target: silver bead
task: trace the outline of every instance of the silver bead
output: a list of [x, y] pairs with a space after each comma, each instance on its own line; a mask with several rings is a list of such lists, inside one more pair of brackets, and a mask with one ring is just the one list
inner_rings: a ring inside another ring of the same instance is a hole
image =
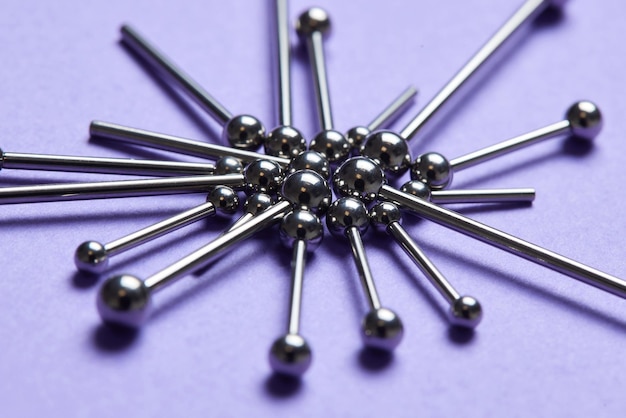
[[103, 321], [108, 324], [124, 326], [134, 328], [140, 327], [146, 320], [151, 313], [152, 305], [150, 291], [141, 280], [133, 276], [124, 274], [112, 277], [104, 283], [99, 292], [97, 300], [97, 308]]
[[258, 148], [264, 141], [265, 129], [261, 122], [253, 116], [247, 115], [239, 115], [232, 118], [225, 124], [222, 136], [224, 141], [227, 141], [232, 147], [240, 149], [251, 149]]
[[362, 201], [353, 198], [345, 197], [337, 200], [332, 203], [326, 215], [326, 223], [329, 230], [335, 236], [345, 237], [346, 229], [356, 227], [362, 235], [367, 231], [369, 224], [368, 211]]
[[380, 202], [373, 207], [370, 211], [370, 219], [373, 226], [378, 230], [384, 231], [391, 223], [402, 223], [402, 215], [400, 209], [395, 204], [388, 202]]
[[357, 126], [350, 129], [345, 135], [348, 142], [353, 150], [359, 150], [366, 138], [371, 132], [367, 127], [363, 126]]
[[411, 168], [411, 180], [418, 180], [428, 185], [432, 190], [442, 189], [446, 187], [452, 182], [453, 176], [453, 171], [449, 161], [441, 154], [434, 152], [430, 152], [421, 155], [417, 158]]
[[363, 320], [362, 327], [362, 338], [365, 345], [372, 348], [388, 351], [394, 350], [399, 344], [403, 337], [403, 325], [401, 320], [391, 309], [384, 308], [370, 310]]
[[382, 185], [385, 184], [385, 177], [383, 172], [379, 165], [371, 159], [364, 157], [354, 157], [344, 162], [336, 171], [333, 176], [333, 186], [335, 193], [341, 196], [352, 197], [362, 200], [367, 203], [375, 200]]
[[288, 173], [290, 174], [302, 170], [310, 170], [316, 172], [325, 179], [328, 179], [330, 175], [330, 165], [327, 158], [318, 152], [314, 151], [304, 151], [292, 159], [288, 167]]
[[108, 252], [104, 244], [96, 241], [86, 241], [79, 245], [76, 250], [74, 256], [74, 261], [78, 270], [86, 272], [97, 273], [103, 272], [107, 269], [109, 262]]
[[287, 334], [274, 341], [269, 352], [269, 362], [273, 370], [279, 373], [294, 376], [302, 376], [310, 366], [312, 361], [312, 355], [310, 347], [304, 338], [298, 334]]
[[351, 149], [350, 144], [345, 136], [339, 132], [334, 130], [324, 130], [316, 135], [312, 140], [309, 147], [310, 150], [319, 152], [327, 158], [329, 162], [333, 163], [341, 161], [348, 157]]
[[382, 131], [376, 131], [370, 134], [360, 148], [360, 154], [370, 158], [378, 163], [384, 171], [397, 175], [404, 173], [408, 168], [411, 162], [411, 158], [407, 142], [401, 137], [394, 132], [381, 130]]
[[265, 153], [269, 155], [288, 158], [292, 158], [295, 157], [306, 150], [306, 141], [302, 134], [296, 129], [290, 126], [279, 126], [270, 132], [265, 140], [264, 145]]
[[318, 7], [312, 7], [301, 14], [296, 22], [296, 31], [300, 37], [305, 37], [310, 35], [314, 32], [319, 32], [326, 36], [330, 34], [331, 26], [331, 22], [328, 14], [325, 10]]
[[294, 210], [283, 217], [281, 224], [280, 231], [281, 240], [287, 247], [292, 248], [296, 240], [303, 240], [307, 242], [306, 251], [314, 251], [322, 243], [324, 229], [322, 224], [318, 217], [313, 213], [307, 210]]
[[402, 185], [400, 189], [403, 193], [406, 193], [427, 201], [431, 199], [431, 191], [429, 187], [424, 183], [418, 180], [411, 180]]
[[309, 170], [302, 170], [289, 175], [285, 179], [282, 186], [282, 196], [293, 204], [296, 208], [300, 209], [309, 210], [317, 214], [323, 213], [327, 210], [332, 198], [331, 192], [327, 182], [318, 174]]
[[571, 106], [567, 111], [565, 117], [569, 122], [572, 135], [575, 137], [588, 140], [594, 139], [599, 133], [603, 126], [603, 117], [598, 107], [593, 102], [587, 101], [579, 101]]
[[231, 188], [226, 186], [217, 186], [210, 191], [207, 197], [207, 202], [211, 202], [216, 208], [216, 215], [218, 213], [229, 216], [237, 212], [240, 202], [239, 197], [235, 191]]
[[267, 160], [257, 160], [248, 165], [245, 170], [245, 180], [247, 190], [252, 193], [257, 193], [261, 192], [271, 194], [275, 193], [278, 189], [283, 179], [283, 175], [281, 167], [277, 163]]
[[476, 299], [470, 296], [461, 296], [452, 302], [449, 313], [450, 322], [454, 325], [469, 328], [474, 328], [479, 324], [482, 319], [483, 314], [481, 305]]
[[217, 175], [234, 174], [244, 173], [243, 172], [244, 167], [240, 159], [230, 156], [220, 157], [216, 162], [215, 171], [213, 172]]

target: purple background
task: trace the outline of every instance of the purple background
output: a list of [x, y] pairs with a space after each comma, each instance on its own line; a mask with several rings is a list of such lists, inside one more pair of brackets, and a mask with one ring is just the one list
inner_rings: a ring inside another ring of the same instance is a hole
[[[405, 225], [461, 293], [474, 295], [484, 304], [485, 319], [471, 338], [448, 331], [444, 302], [391, 240], [372, 231], [364, 237], [383, 304], [399, 312], [405, 324], [406, 337], [391, 359], [363, 355], [358, 330], [366, 305], [346, 243], [328, 237], [309, 263], [305, 280], [302, 331], [314, 349], [314, 363], [300, 385], [290, 386], [272, 377], [266, 358], [270, 343], [285, 330], [288, 303], [290, 251], [281, 246], [275, 229], [258, 235], [223, 258], [199, 278], [187, 277], [156, 296], [156, 315], [136, 338], [113, 334], [101, 326], [94, 304], [97, 282], [76, 274], [72, 261], [73, 249], [85, 239], [108, 241], [203, 202], [202, 195], [2, 206], [0, 251], [2, 310], [0, 321], [0, 401], [7, 416], [237, 416], [266, 415], [441, 416], [592, 415], [624, 414], [626, 307], [621, 299], [430, 223], [411, 220]], [[0, 98], [0, 144], [5, 151], [104, 156], [190, 158], [126, 147], [112, 148], [88, 139], [88, 122], [98, 119], [219, 143], [219, 126], [202, 112], [149, 75], [119, 43], [119, 25], [129, 22], [167, 53], [234, 113], [248, 112], [259, 116], [270, 127], [276, 123], [269, 25], [270, 1], [109, 1], [105, 2], [4, 0], [0, 18]], [[615, 275], [625, 277], [626, 207], [623, 185], [626, 162], [624, 77], [626, 27], [619, 21], [626, 10], [621, 0], [571, 0], [560, 22], [535, 28], [427, 139], [411, 143], [413, 155], [433, 149], [453, 157], [559, 120], [570, 103], [586, 97], [600, 104], [607, 123], [595, 146], [583, 155], [558, 138], [456, 175], [456, 187], [536, 187], [538, 200], [531, 206], [456, 207], [471, 217]], [[418, 107], [422, 106], [517, 8], [522, 0], [446, 2], [392, 0], [357, 2], [319, 1], [332, 15], [335, 31], [326, 46], [331, 96], [337, 127], [342, 130], [367, 121], [412, 82], [420, 89]], [[202, 245], [227, 224], [211, 221], [192, 226], [113, 259], [111, 272], [130, 272], [144, 278]], [[309, 137], [317, 131], [308, 64], [301, 53], [293, 55], [294, 124]], [[114, 176], [3, 170], [2, 186], [109, 178]], [[291, 18], [310, 5], [306, 0], [290, 1]], [[416, 111], [415, 107], [394, 126], [402, 128]]]

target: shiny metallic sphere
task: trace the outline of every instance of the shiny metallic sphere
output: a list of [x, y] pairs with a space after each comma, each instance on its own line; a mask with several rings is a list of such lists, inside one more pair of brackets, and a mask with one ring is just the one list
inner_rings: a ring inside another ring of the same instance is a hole
[[78, 270], [89, 273], [97, 274], [101, 273], [107, 269], [109, 262], [107, 252], [103, 244], [95, 241], [86, 241], [78, 246], [74, 255], [74, 262]]
[[389, 131], [376, 131], [367, 136], [364, 143], [360, 146], [360, 154], [370, 158], [378, 163], [385, 172], [389, 172], [395, 175], [399, 175], [405, 172], [408, 168], [411, 162], [411, 157], [407, 142], [396, 133]]
[[324, 9], [317, 7], [312, 7], [301, 14], [296, 21], [296, 31], [300, 37], [304, 37], [308, 36], [312, 33], [318, 31], [325, 35], [330, 34], [331, 22], [328, 14]]
[[451, 308], [449, 312], [449, 317], [450, 321], [453, 325], [468, 328], [474, 328], [479, 324], [482, 319], [482, 308], [479, 302], [474, 298], [470, 296], [462, 296], [454, 301], [451, 305]]
[[328, 179], [330, 175], [330, 165], [327, 158], [315, 151], [305, 151], [292, 158], [287, 170], [289, 174], [302, 170], [310, 170], [316, 172], [325, 179]]
[[350, 129], [345, 135], [353, 150], [359, 150], [364, 141], [371, 131], [366, 127], [362, 126], [358, 126]]
[[270, 195], [263, 193], [254, 193], [247, 198], [245, 202], [245, 211], [250, 214], [255, 215], [262, 212], [268, 208], [275, 203], [274, 199]]
[[328, 184], [319, 174], [309, 170], [302, 170], [289, 175], [285, 179], [282, 186], [281, 195], [290, 202], [298, 209], [308, 210], [317, 214], [321, 214], [325, 213], [332, 200], [332, 194]]
[[145, 286], [144, 282], [136, 277], [129, 275], [119, 275], [111, 278], [104, 282], [98, 293], [97, 300], [97, 309], [103, 321], [108, 324], [134, 328], [140, 327], [146, 321], [150, 314], [152, 306], [150, 294], [150, 289]]
[[265, 129], [262, 123], [254, 117], [249, 115], [238, 115], [229, 120], [224, 127], [222, 136], [224, 141], [229, 143], [232, 147], [247, 150], [255, 150], [264, 142], [265, 136]]
[[363, 343], [368, 347], [387, 351], [391, 351], [395, 349], [401, 341], [403, 336], [403, 325], [399, 317], [392, 310], [384, 308], [370, 310], [364, 318], [362, 324], [362, 335]]
[[207, 197], [207, 202], [212, 202], [216, 209], [216, 214], [231, 215], [237, 212], [240, 200], [238, 195], [232, 188], [225, 186], [215, 186], [209, 193]]
[[438, 190], [447, 187], [452, 181], [453, 175], [453, 171], [448, 160], [441, 154], [434, 152], [430, 152], [421, 155], [416, 159], [411, 168], [411, 179], [420, 181], [428, 185], [433, 190]]
[[379, 202], [370, 209], [370, 219], [373, 226], [378, 230], [384, 231], [391, 223], [401, 223], [402, 219], [402, 215], [400, 209], [395, 204], [388, 202]]
[[368, 230], [369, 222], [368, 211], [364, 204], [359, 200], [348, 197], [343, 197], [333, 202], [330, 207], [326, 215], [326, 223], [329, 230], [334, 236], [345, 237], [346, 232], [349, 228], [356, 227], [360, 233], [364, 233]]
[[274, 341], [269, 352], [269, 362], [272, 369], [277, 373], [298, 377], [304, 374], [310, 366], [312, 361], [312, 355], [310, 347], [304, 338], [297, 334], [287, 334]]
[[244, 168], [242, 162], [238, 159], [234, 157], [230, 156], [226, 156], [218, 159], [216, 162], [214, 174], [219, 175], [236, 174], [243, 173]]
[[351, 149], [350, 144], [345, 136], [339, 132], [334, 130], [324, 130], [316, 135], [312, 140], [309, 147], [310, 150], [319, 152], [327, 158], [330, 163], [337, 163], [342, 161], [349, 156]]
[[293, 158], [306, 150], [306, 141], [302, 134], [296, 129], [290, 126], [279, 126], [271, 131], [266, 138], [264, 144], [265, 153], [272, 156], [276, 156], [286, 158]]
[[244, 172], [245, 181], [247, 190], [252, 193], [260, 193], [258, 192], [273, 194], [277, 192], [283, 180], [283, 174], [280, 165], [270, 160], [256, 160], [248, 165], [245, 169]]
[[411, 180], [402, 185], [400, 189], [403, 192], [424, 200], [429, 201], [431, 197], [431, 191], [429, 187], [425, 184], [418, 180]]
[[313, 251], [318, 248], [322, 241], [324, 231], [323, 226], [318, 216], [307, 210], [294, 210], [282, 218], [280, 232], [281, 240], [288, 248], [292, 248], [296, 240], [303, 240], [307, 242], [307, 251]]
[[565, 116], [570, 124], [571, 133], [574, 137], [588, 140], [592, 140], [601, 132], [603, 125], [603, 117], [598, 107], [593, 102], [587, 101], [579, 101], [571, 106], [567, 111]]
[[379, 190], [385, 182], [385, 177], [383, 172], [379, 165], [368, 157], [353, 157], [344, 162], [335, 172], [332, 179], [334, 192], [338, 195], [346, 197], [353, 197], [362, 200], [367, 203], [374, 201], [377, 197]]

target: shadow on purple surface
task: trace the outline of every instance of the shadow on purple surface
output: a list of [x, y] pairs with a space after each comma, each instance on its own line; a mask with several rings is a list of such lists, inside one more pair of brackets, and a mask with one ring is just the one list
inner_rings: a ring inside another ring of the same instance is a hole
[[[591, 319], [598, 321], [604, 325], [614, 329], [620, 333], [626, 336], [626, 321], [579, 302], [573, 299], [575, 291], [572, 288], [572, 296], [561, 295], [542, 287], [538, 284], [520, 281], [523, 275], [511, 272], [504, 272], [491, 266], [447, 250], [440, 247], [435, 247], [425, 244], [426, 248], [440, 253], [447, 257], [456, 259], [466, 265], [468, 274], [472, 269], [481, 271], [481, 274], [476, 276], [490, 280], [495, 278], [498, 281], [502, 280], [535, 298], [544, 300], [549, 304], [563, 307], [576, 316], [584, 315]], [[592, 292], [601, 292], [600, 290], [593, 288], [589, 285], [588, 290]], [[564, 280], [575, 280], [566, 276], [562, 276]]]
[[[205, 113], [200, 113], [199, 109], [194, 105], [185, 97], [183, 97], [183, 93], [171, 85], [161, 76], [159, 72], [155, 70], [129, 48], [120, 40], [119, 44], [134, 60], [166, 94], [171, 101], [180, 108], [181, 111], [188, 116], [195, 126], [199, 128], [212, 142], [220, 145], [224, 145], [220, 139], [221, 134], [216, 131], [217, 127], [212, 127], [207, 123], [207, 119], [211, 117]], [[146, 106], [147, 110], [150, 107]]]
[[557, 7], [550, 7], [539, 15], [533, 22], [533, 27], [540, 29], [546, 27], [558, 24], [564, 19], [565, 14], [561, 8]]
[[470, 329], [456, 326], [451, 326], [448, 330], [448, 337], [450, 341], [456, 344], [462, 345], [470, 343], [474, 338], [476, 333], [474, 329]]
[[100, 324], [95, 329], [93, 333], [93, 345], [99, 350], [103, 352], [117, 352], [122, 351], [130, 347], [137, 339], [139, 335], [139, 330], [120, 327], [116, 327], [109, 325]]
[[365, 370], [373, 372], [378, 372], [388, 368], [392, 364], [394, 357], [393, 352], [386, 351], [367, 347], [363, 347], [358, 353], [358, 359], [359, 363]]
[[302, 389], [302, 381], [300, 378], [273, 373], [265, 381], [265, 389], [268, 394], [276, 398], [287, 398], [296, 395]]
[[493, 180], [493, 178], [500, 178], [514, 174], [518, 171], [523, 170], [527, 170], [535, 166], [543, 164], [555, 158], [570, 156], [577, 157], [582, 157], [590, 154], [594, 151], [593, 142], [588, 141], [572, 137], [569, 137], [562, 142], [561, 148], [540, 157], [532, 157], [526, 160], [517, 160], [517, 164], [511, 164], [505, 169], [495, 172], [491, 172], [487, 175], [482, 176], [463, 182], [460, 181], [454, 184], [454, 188], [469, 188], [486, 181]]
[[90, 289], [100, 281], [100, 277], [98, 274], [94, 274], [86, 272], [77, 271], [73, 275], [71, 279], [73, 287], [79, 289]]

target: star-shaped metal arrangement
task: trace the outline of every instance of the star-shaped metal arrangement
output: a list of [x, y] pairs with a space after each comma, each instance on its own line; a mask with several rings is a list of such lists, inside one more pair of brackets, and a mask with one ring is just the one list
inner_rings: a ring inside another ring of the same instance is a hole
[[[300, 333], [300, 313], [303, 279], [307, 253], [318, 247], [324, 234], [323, 217], [332, 236], [348, 239], [370, 309], [362, 321], [363, 344], [376, 350], [392, 351], [402, 340], [404, 326], [396, 313], [382, 305], [372, 278], [361, 236], [372, 225], [397, 241], [448, 303], [451, 325], [473, 329], [482, 319], [482, 307], [474, 297], [461, 295], [447, 280], [400, 224], [404, 213], [414, 214], [624, 298], [626, 294], [626, 282], [442, 207], [438, 203], [526, 202], [534, 200], [534, 189], [470, 190], [448, 190], [455, 172], [549, 138], [566, 135], [590, 141], [602, 130], [602, 116], [596, 105], [586, 100], [574, 104], [567, 110], [564, 120], [451, 160], [437, 153], [425, 153], [411, 160], [408, 142], [422, 132], [469, 80], [515, 32], [549, 8], [562, 6], [555, 0], [528, 0], [495, 34], [399, 134], [380, 129], [396, 117], [418, 92], [409, 87], [368, 125], [351, 129], [346, 135], [334, 130], [324, 58], [323, 41], [331, 26], [326, 11], [314, 7], [301, 14], [295, 27], [310, 56], [321, 132], [307, 144], [301, 133], [292, 125], [289, 32], [286, 0], [276, 0], [276, 29], [279, 77], [279, 126], [266, 134], [264, 126], [250, 115], [235, 116], [130, 26], [121, 27], [123, 42], [155, 71], [186, 93], [223, 126], [223, 138], [229, 148], [99, 121], [91, 122], [91, 137], [149, 147], [216, 160], [216, 164], [44, 155], [3, 152], [2, 168], [73, 171], [152, 176], [157, 178], [135, 180], [0, 188], [0, 203], [22, 203], [184, 193], [209, 193], [206, 203], [106, 244], [88, 240], [77, 248], [74, 261], [79, 270], [99, 275], [108, 269], [111, 257], [196, 221], [219, 213], [233, 215], [239, 207], [238, 190], [247, 192], [244, 214], [216, 239], [173, 264], [143, 280], [127, 274], [113, 276], [103, 283], [97, 295], [97, 308], [104, 322], [112, 326], [138, 328], [150, 317], [153, 294], [182, 277], [204, 268], [232, 246], [263, 228], [280, 223], [280, 239], [293, 250], [291, 304], [287, 332], [271, 345], [269, 358], [271, 366], [278, 373], [300, 377], [311, 364], [311, 349]], [[409, 169], [412, 180], [397, 189], [389, 185]], [[253, 151], [263, 145], [265, 154]]]

